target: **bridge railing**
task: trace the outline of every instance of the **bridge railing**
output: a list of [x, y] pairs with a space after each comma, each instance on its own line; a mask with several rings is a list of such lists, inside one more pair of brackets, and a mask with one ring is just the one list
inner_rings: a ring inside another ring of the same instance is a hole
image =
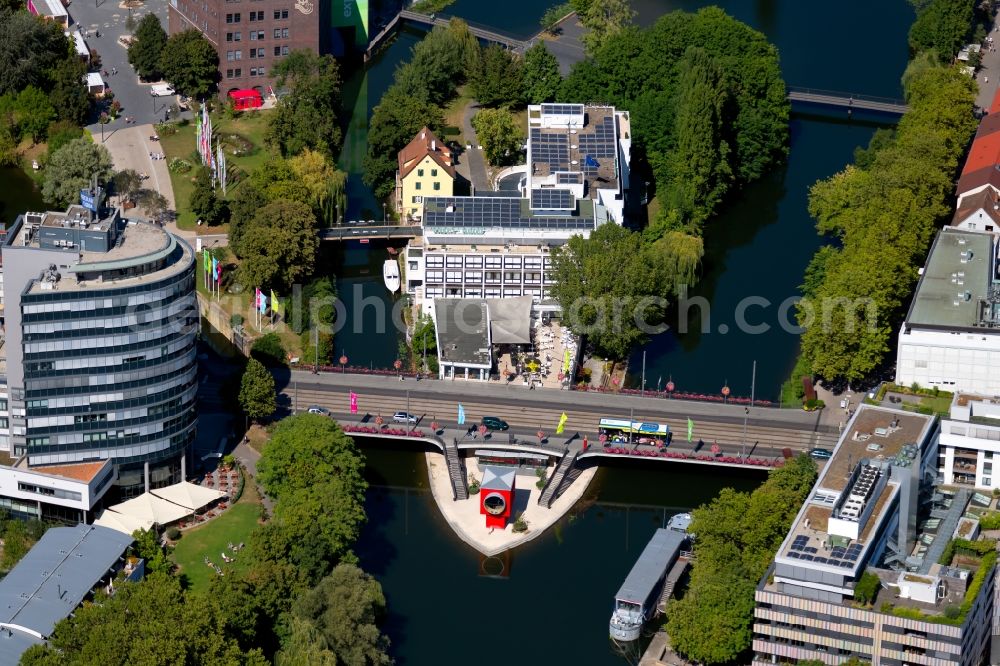
[[812, 95], [837, 98], [846, 100], [851, 99], [870, 102], [900, 106], [906, 106], [906, 101], [900, 98], [884, 97], [860, 94], [855, 94], [847, 92], [822, 89], [787, 86], [788, 93], [796, 93], [806, 95]]

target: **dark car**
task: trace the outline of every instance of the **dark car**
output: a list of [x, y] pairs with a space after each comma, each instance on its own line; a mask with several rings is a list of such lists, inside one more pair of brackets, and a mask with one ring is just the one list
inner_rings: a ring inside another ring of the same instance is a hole
[[509, 425], [500, 418], [491, 416], [484, 416], [482, 419], [482, 424], [488, 429], [492, 431], [505, 431], [509, 429]]
[[814, 448], [809, 451], [809, 455], [815, 459], [820, 460], [827, 460], [831, 458], [833, 454], [830, 450], [821, 448]]

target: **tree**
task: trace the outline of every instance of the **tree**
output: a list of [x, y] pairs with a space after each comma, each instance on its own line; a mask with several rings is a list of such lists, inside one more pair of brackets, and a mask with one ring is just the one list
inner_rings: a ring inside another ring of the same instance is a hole
[[880, 577], [869, 571], [864, 571], [855, 587], [854, 594], [854, 599], [863, 605], [868, 605], [872, 603], [876, 597], [881, 586]]
[[47, 131], [48, 136], [47, 147], [48, 156], [52, 155], [62, 147], [71, 141], [84, 135], [83, 129], [70, 121], [66, 120], [60, 120], [51, 123]]
[[139, 77], [145, 80], [155, 81], [161, 78], [162, 74], [161, 58], [168, 39], [166, 34], [157, 16], [152, 13], [147, 13], [140, 20], [134, 34], [135, 39], [128, 48], [128, 61], [134, 68]]
[[79, 60], [72, 58], [66, 58], [55, 65], [51, 72], [51, 87], [49, 91], [49, 99], [59, 119], [77, 125], [83, 124], [90, 107], [90, 98], [84, 80], [86, 68]]
[[524, 58], [524, 98], [527, 103], [531, 104], [551, 102], [557, 98], [562, 81], [557, 60], [548, 50], [544, 41], [540, 41], [526, 51]]
[[255, 216], [268, 202], [267, 197], [259, 189], [249, 182], [243, 182], [236, 191], [235, 196], [229, 200], [230, 217], [229, 228], [229, 246], [237, 257], [243, 257], [242, 242], [247, 230], [251, 227]]
[[554, 35], [557, 33], [557, 27], [559, 22], [574, 10], [570, 2], [565, 2], [550, 7], [544, 12], [540, 20], [540, 25], [543, 30]]
[[336, 59], [329, 55], [320, 55], [305, 49], [293, 52], [278, 62], [271, 70], [278, 86], [288, 88], [288, 94], [281, 99], [270, 117], [266, 137], [268, 143], [278, 148], [282, 155], [296, 155], [306, 148], [310, 148], [328, 156], [337, 153], [340, 148], [342, 137], [337, 115], [341, 107], [340, 89], [341, 81]]
[[270, 416], [276, 409], [276, 395], [274, 378], [266, 369], [262, 363], [254, 358], [248, 360], [246, 368], [243, 373], [239, 395], [239, 401], [242, 408], [252, 420], [257, 421]]
[[335, 224], [339, 215], [346, 210], [346, 173], [335, 168], [327, 156], [319, 152], [307, 149], [287, 161], [297, 180], [308, 190], [309, 202], [317, 218], [328, 225]]
[[217, 195], [212, 181], [212, 177], [207, 167], [203, 167], [198, 170], [195, 180], [194, 187], [189, 200], [189, 207], [194, 214], [208, 225], [216, 225], [224, 221], [225, 211], [225, 203]]
[[132, 169], [126, 169], [115, 173], [113, 179], [114, 187], [117, 194], [125, 201], [133, 202], [136, 195], [141, 188], [142, 182], [140, 174]]
[[218, 58], [215, 48], [198, 30], [190, 29], [170, 36], [163, 46], [160, 58], [160, 69], [164, 78], [172, 84], [177, 92], [196, 98], [206, 98], [214, 91], [218, 78]]
[[341, 663], [347, 666], [379, 666], [393, 663], [388, 654], [388, 639], [381, 634], [377, 624], [385, 613], [385, 599], [379, 582], [352, 564], [340, 564], [314, 588], [297, 600], [292, 607], [292, 616], [300, 623], [283, 650], [284, 658], [291, 660], [292, 655], [329, 653], [337, 658], [330, 663]]
[[973, 0], [931, 0], [920, 9], [909, 33], [909, 44], [912, 55], [928, 50], [934, 50], [942, 62], [951, 62], [966, 42], [972, 31], [974, 4]]
[[488, 107], [499, 107], [508, 108], [522, 106], [525, 87], [524, 64], [517, 54], [496, 44], [492, 44], [481, 51], [480, 55], [473, 63], [469, 80], [470, 86], [474, 96], [481, 105]]
[[631, 7], [628, 0], [571, 0], [571, 4], [577, 13], [582, 24], [588, 30], [581, 36], [588, 53], [592, 54], [597, 52], [604, 43], [630, 25], [636, 13]]
[[47, 645], [35, 646], [24, 655], [22, 663], [39, 664], [99, 663], [108, 666], [164, 666], [181, 663], [203, 664], [207, 666], [229, 666], [233, 664], [263, 666], [267, 662], [258, 650], [243, 652], [235, 640], [225, 635], [223, 615], [204, 595], [185, 594], [178, 579], [162, 573], [154, 573], [141, 582], [117, 584], [114, 596], [98, 593], [96, 602], [79, 607], [72, 615], [58, 623]]
[[276, 333], [268, 333], [255, 340], [251, 349], [251, 357], [256, 359], [266, 366], [282, 366], [286, 364], [286, 351], [281, 341], [280, 336]]
[[168, 209], [169, 203], [165, 196], [155, 190], [141, 189], [136, 194], [136, 202], [139, 206], [143, 207], [154, 221], [158, 223], [162, 223]]
[[134, 547], [136, 554], [145, 561], [145, 569], [148, 574], [160, 573], [169, 574], [173, 569], [174, 565], [167, 557], [161, 544], [157, 533], [154, 529], [135, 530], [132, 535], [135, 540]]
[[[435, 326], [433, 318], [423, 313], [415, 323], [412, 341], [413, 356], [421, 358], [421, 363], [426, 352], [427, 365], [426, 370], [433, 374], [438, 372], [439, 366], [436, 343]], [[426, 369], [421, 365], [421, 371]]]
[[309, 277], [313, 272], [318, 245], [316, 219], [310, 207], [300, 202], [279, 200], [271, 202], [258, 211], [249, 227], [245, 228], [239, 244], [242, 261], [238, 270], [240, 281], [245, 285], [255, 285], [287, 291], [292, 285]]
[[58, 23], [34, 16], [24, 11], [0, 13], [0, 60], [4, 65], [0, 70], [0, 94], [16, 93], [31, 85], [44, 90], [49, 90], [50, 72], [62, 61], [68, 59], [70, 44]]
[[514, 160], [520, 151], [523, 138], [522, 132], [512, 113], [505, 109], [481, 109], [472, 119], [472, 124], [482, 145], [487, 161], [494, 166], [509, 163]]
[[46, 137], [49, 124], [56, 119], [56, 112], [46, 94], [34, 86], [28, 86], [18, 94], [14, 106], [17, 117], [17, 124], [22, 136], [30, 136], [33, 143], [38, 143]]
[[88, 137], [81, 137], [68, 143], [53, 154], [50, 159], [44, 174], [42, 193], [45, 200], [62, 209], [79, 200], [80, 190], [89, 186], [92, 177], [96, 176], [100, 182], [106, 183], [112, 175], [112, 161], [106, 147], [94, 144]]
[[553, 251], [554, 275], [556, 282], [552, 293], [560, 304], [566, 321], [574, 332], [586, 335], [600, 353], [612, 358], [621, 358], [654, 327], [662, 321], [666, 304], [664, 299], [671, 291], [674, 278], [669, 274], [667, 262], [648, 247], [643, 246], [641, 236], [615, 224], [603, 224], [586, 240], [579, 236], [571, 237], [567, 244]]

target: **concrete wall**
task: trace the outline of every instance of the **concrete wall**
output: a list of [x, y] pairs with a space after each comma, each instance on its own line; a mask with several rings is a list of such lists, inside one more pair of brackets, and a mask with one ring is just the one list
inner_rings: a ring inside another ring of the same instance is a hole
[[940, 331], [912, 328], [908, 334], [904, 329], [900, 332], [897, 356], [896, 383], [903, 385], [909, 385], [915, 382], [924, 387], [935, 387], [949, 391], [966, 391], [989, 395], [1000, 395], [1000, 332], [985, 329], [981, 332], [951, 331]]

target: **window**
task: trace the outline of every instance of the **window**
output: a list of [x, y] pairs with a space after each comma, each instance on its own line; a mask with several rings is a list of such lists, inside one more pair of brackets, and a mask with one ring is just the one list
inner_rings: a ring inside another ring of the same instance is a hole
[[438, 191], [441, 189], [440, 186], [441, 185], [440, 182], [434, 182], [433, 185], [433, 190]]
[[234, 70], [230, 68], [226, 70], [226, 78], [233, 78], [233, 74]]
[[417, 172], [418, 177], [423, 177], [424, 175], [424, 169], [418, 169]]
[[242, 33], [238, 31], [234, 33], [234, 41], [238, 42], [241, 41], [241, 37]]
[[235, 60], [241, 60], [242, 58], [242, 52], [241, 50], [237, 50], [234, 52]]
[[265, 67], [259, 67], [258, 70], [258, 75], [261, 76], [265, 76], [266, 72], [265, 71]]
[[412, 203], [418, 204], [423, 202], [422, 201], [423, 197], [421, 196], [413, 196], [412, 199]]
[[230, 50], [226, 52], [226, 55], [227, 61], [232, 62], [234, 59], [234, 51]]
[[257, 31], [257, 40], [260, 41], [264, 41], [265, 39], [265, 33], [262, 29], [262, 31]]
[[232, 42], [233, 40], [233, 33], [231, 32], [227, 32], [226, 35], [226, 41], [228, 42]]
[[242, 77], [242, 69], [237, 67], [234, 71], [234, 77], [237, 78]]
[[281, 53], [283, 56], [289, 54], [289, 46], [285, 45], [281, 47]]
[[990, 486], [992, 485], [991, 481], [991, 477], [983, 477], [983, 484], [986, 486]]
[[263, 21], [264, 19], [264, 11], [251, 11], [249, 18], [250, 22]]
[[281, 29], [276, 27], [273, 31], [273, 36], [275, 39], [279, 39], [281, 35]]
[[281, 54], [280, 46], [275, 46], [273, 50], [274, 54], [274, 56], [280, 56]]
[[250, 68], [250, 76], [253, 77], [257, 76], [257, 68], [253, 67], [254, 68]]
[[288, 19], [289, 15], [289, 11], [286, 9], [282, 10], [274, 10], [274, 20], [281, 20]]
[[432, 177], [436, 177], [438, 174], [438, 173], [437, 169], [431, 169], [431, 175]]
[[241, 13], [234, 13], [232, 14], [226, 14], [226, 24], [237, 24], [241, 22]]
[[418, 181], [418, 182], [415, 183], [415, 189], [417, 190], [421, 190], [422, 184], [422, 183]]
[[284, 28], [280, 29], [281, 34], [281, 38], [285, 39], [289, 38], [289, 29], [287, 28]]

